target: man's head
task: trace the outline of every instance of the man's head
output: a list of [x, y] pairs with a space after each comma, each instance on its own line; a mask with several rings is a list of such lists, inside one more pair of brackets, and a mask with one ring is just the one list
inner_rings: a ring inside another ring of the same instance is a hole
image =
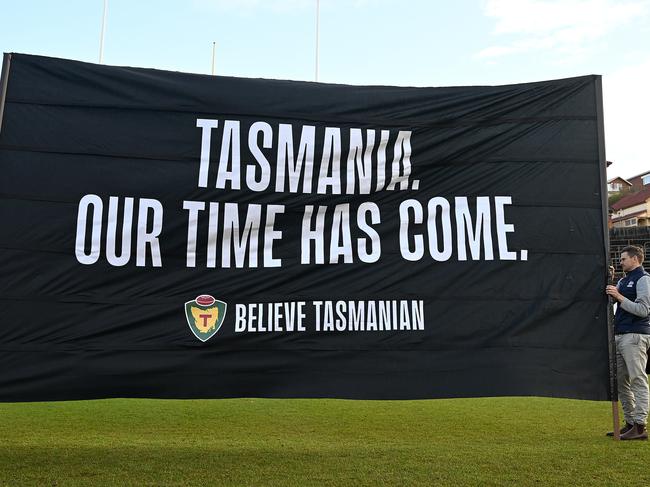
[[639, 247], [635, 246], [628, 246], [624, 248], [623, 247], [620, 258], [620, 263], [623, 271], [627, 273], [642, 265], [644, 258], [644, 254], [643, 250]]

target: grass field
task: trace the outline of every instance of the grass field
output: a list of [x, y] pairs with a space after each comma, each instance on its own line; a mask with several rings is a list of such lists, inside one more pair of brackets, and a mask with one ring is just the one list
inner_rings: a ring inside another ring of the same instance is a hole
[[421, 401], [275, 400], [253, 399], [173, 401], [123, 399], [79, 402], [0, 404], [0, 485], [190, 485], [275, 486], [452, 485], [647, 485], [650, 481], [650, 445], [646, 442], [614, 442], [603, 434], [611, 425], [610, 403], [536, 398], [492, 398]]

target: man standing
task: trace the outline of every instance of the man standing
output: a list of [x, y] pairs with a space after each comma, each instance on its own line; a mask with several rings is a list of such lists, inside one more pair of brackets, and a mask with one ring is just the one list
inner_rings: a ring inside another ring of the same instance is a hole
[[618, 395], [622, 405], [626, 424], [621, 431], [621, 440], [648, 440], [646, 427], [649, 405], [649, 395], [648, 378], [645, 371], [648, 355], [647, 351], [650, 346], [650, 276], [642, 266], [644, 255], [642, 248], [634, 246], [628, 246], [621, 251], [620, 262], [622, 269], [627, 275], [619, 281], [617, 286], [608, 285], [605, 292], [618, 302], [614, 322], [614, 328], [617, 356]]

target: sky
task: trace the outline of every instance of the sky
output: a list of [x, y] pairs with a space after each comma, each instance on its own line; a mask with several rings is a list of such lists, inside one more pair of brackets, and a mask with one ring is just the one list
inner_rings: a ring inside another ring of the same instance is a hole
[[[604, 105], [607, 159], [613, 162], [607, 177], [629, 177], [650, 171], [650, 155], [645, 152], [650, 131], [650, 0], [320, 0], [319, 21], [319, 82], [372, 85], [429, 86], [494, 85], [546, 80], [591, 74], [603, 75]], [[316, 0], [107, 0], [103, 63], [112, 65], [133, 66], [209, 74], [212, 66], [212, 44], [216, 42], [216, 75], [315, 81], [316, 24]], [[98, 62], [104, 0], [0, 0], [0, 50]]]

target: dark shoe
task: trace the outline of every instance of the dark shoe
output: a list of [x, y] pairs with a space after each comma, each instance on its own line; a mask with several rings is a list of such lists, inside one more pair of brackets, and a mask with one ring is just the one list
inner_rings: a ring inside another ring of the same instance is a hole
[[[620, 434], [623, 434], [633, 428], [633, 425], [629, 423], [626, 422], [624, 426], [622, 426], [620, 430]], [[606, 433], [606, 436], [611, 437], [615, 436], [614, 435], [614, 432], [612, 431]]]
[[621, 440], [648, 440], [648, 434], [645, 425], [641, 424], [635, 424], [631, 429], [621, 436]]

